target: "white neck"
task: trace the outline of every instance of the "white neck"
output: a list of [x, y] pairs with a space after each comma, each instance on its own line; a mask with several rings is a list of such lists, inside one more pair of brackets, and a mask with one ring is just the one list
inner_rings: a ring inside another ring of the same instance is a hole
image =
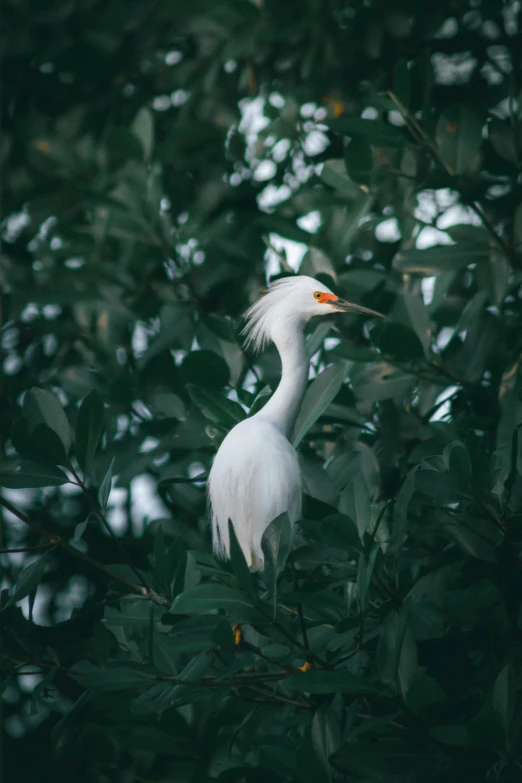
[[282, 374], [280, 382], [274, 394], [257, 415], [258, 417], [269, 421], [273, 424], [289, 438], [296, 420], [307, 384], [309, 368], [309, 359], [305, 348], [304, 331], [304, 324], [288, 324], [288, 328], [280, 331], [278, 336], [274, 341], [282, 362]]

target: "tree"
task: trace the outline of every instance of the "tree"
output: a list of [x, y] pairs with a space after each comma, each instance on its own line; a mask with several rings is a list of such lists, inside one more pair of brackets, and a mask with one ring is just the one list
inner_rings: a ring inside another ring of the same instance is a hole
[[[359, 0], [156, 2], [7, 0], [4, 8], [2, 338], [0, 506], [3, 585], [0, 640], [6, 780], [43, 781], [345, 781], [515, 781], [520, 779], [522, 715], [521, 620], [522, 399], [521, 12], [518, 0]], [[368, 324], [350, 316], [314, 327], [308, 337], [313, 373], [296, 435], [306, 488], [304, 517], [290, 546], [286, 518], [274, 520], [268, 534], [275, 554], [263, 575], [250, 575], [237, 545], [230, 564], [212, 558], [204, 483], [215, 449], [232, 425], [265, 402], [279, 375], [275, 351], [254, 357], [242, 350], [240, 315], [258, 295], [268, 276], [295, 272], [314, 275], [346, 297], [388, 314], [385, 322]]]

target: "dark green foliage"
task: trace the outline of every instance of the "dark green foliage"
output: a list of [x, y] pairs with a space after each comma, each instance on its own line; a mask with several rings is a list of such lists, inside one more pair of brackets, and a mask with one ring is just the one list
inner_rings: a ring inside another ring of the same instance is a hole
[[[172, 0], [5, 1], [2, 8], [2, 189], [0, 454], [0, 669], [3, 781], [31, 783], [207, 783], [360, 783], [518, 783], [522, 775], [522, 198], [522, 13], [516, 0], [327, 0]], [[212, 556], [204, 485], [216, 449], [233, 425], [262, 408], [278, 382], [280, 364], [273, 346], [257, 358], [243, 348], [240, 316], [265, 286], [267, 265], [272, 275], [296, 271], [316, 277], [343, 297], [385, 314], [383, 321], [344, 314], [311, 323], [307, 336], [312, 376], [291, 437], [299, 452], [305, 492], [303, 514], [292, 539], [286, 514], [273, 521], [263, 539], [266, 569], [250, 574], [230, 522], [231, 563]]]
[[104, 428], [104, 408], [103, 403], [97, 391], [93, 389], [85, 398], [79, 408], [76, 420], [76, 434], [75, 438], [76, 450], [76, 456], [81, 468], [86, 476], [88, 474]]

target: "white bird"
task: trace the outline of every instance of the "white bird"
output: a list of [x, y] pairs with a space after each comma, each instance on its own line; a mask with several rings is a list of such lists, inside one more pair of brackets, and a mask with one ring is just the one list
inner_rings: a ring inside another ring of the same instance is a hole
[[292, 526], [301, 514], [302, 494], [301, 477], [297, 454], [289, 441], [306, 388], [309, 370], [309, 360], [305, 347], [304, 328], [310, 317], [330, 314], [335, 311], [352, 312], [382, 317], [380, 313], [340, 299], [323, 284], [307, 276], [298, 276], [278, 280], [269, 287], [268, 292], [245, 313], [247, 321], [244, 331], [247, 337], [246, 344], [260, 351], [269, 341], [273, 341], [281, 357], [282, 375], [277, 389], [259, 412], [236, 425], [225, 437], [214, 460], [208, 479], [208, 490], [212, 516], [213, 550], [221, 558], [230, 558], [228, 519], [232, 521], [236, 535], [250, 570], [261, 570], [265, 563], [260, 541], [268, 525], [283, 512], [287, 512]]

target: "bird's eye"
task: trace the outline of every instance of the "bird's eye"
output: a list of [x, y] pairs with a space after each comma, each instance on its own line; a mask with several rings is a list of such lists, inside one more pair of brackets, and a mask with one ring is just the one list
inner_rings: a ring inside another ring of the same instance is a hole
[[316, 291], [314, 294], [314, 298], [317, 300], [320, 300], [322, 295], [320, 291]]

